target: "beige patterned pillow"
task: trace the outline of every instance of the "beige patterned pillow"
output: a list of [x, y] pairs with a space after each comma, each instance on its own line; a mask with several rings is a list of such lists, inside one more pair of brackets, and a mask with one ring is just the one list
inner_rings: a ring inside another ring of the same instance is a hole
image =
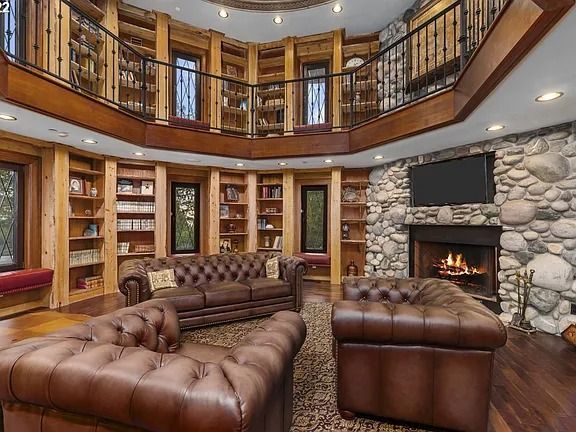
[[176, 288], [177, 286], [175, 279], [174, 269], [168, 269], [154, 272], [149, 272], [147, 273], [150, 285], [151, 292], [162, 289], [169, 288]]
[[266, 261], [266, 277], [268, 278], [279, 279], [280, 275], [279, 266], [279, 260], [277, 256]]

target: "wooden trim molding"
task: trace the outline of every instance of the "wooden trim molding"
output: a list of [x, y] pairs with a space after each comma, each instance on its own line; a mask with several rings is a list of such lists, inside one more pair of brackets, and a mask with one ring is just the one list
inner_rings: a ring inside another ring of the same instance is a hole
[[[245, 159], [263, 159], [344, 154], [356, 153], [465, 120], [514, 67], [524, 58], [529, 51], [573, 6], [575, 0], [510, 0], [475, 52], [452, 89], [436, 94], [347, 131], [303, 134], [261, 138], [248, 138], [147, 122], [106, 103], [98, 103], [92, 98], [74, 91], [60, 82], [9, 61], [0, 53], [0, 99], [140, 146], [166, 150], [183, 151]], [[219, 73], [218, 64], [212, 61], [210, 67], [212, 72]]]

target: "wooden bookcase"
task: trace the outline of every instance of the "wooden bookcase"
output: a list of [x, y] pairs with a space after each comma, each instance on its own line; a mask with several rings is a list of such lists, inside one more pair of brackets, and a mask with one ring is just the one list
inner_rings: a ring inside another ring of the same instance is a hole
[[246, 84], [248, 83], [248, 46], [245, 44], [227, 39], [221, 43], [221, 63], [222, 71], [221, 75], [226, 78], [238, 81], [238, 83], [226, 81], [222, 82], [221, 97], [221, 114], [222, 118], [221, 127], [225, 132], [240, 133], [247, 133], [250, 122], [250, 113], [248, 105], [249, 93], [249, 89]]
[[261, 136], [267, 136], [282, 135], [284, 132], [285, 108], [286, 103], [285, 90], [286, 92], [285, 84], [281, 82], [285, 79], [285, 47], [283, 43], [276, 42], [267, 44], [260, 45], [258, 49], [258, 64], [257, 77], [259, 85], [256, 96], [256, 108], [255, 129], [257, 134]]
[[[365, 237], [366, 229], [367, 204], [366, 189], [369, 183], [368, 180], [369, 171], [365, 169], [346, 169], [342, 171], [341, 192], [341, 207], [340, 211], [341, 219], [341, 268], [342, 276], [346, 275], [348, 265], [353, 261], [358, 268], [358, 273], [361, 277], [364, 273], [365, 260], [366, 250], [366, 241]], [[344, 229], [345, 223], [349, 228], [349, 238], [345, 238]], [[356, 200], [351, 199], [355, 194]]]
[[283, 224], [284, 218], [284, 195], [283, 174], [277, 172], [273, 173], [262, 173], [257, 175], [257, 251], [269, 251], [282, 252], [283, 248], [284, 234]]
[[220, 170], [219, 197], [219, 229], [220, 233], [219, 238], [219, 249], [223, 252], [244, 252], [248, 251], [248, 214], [249, 198], [247, 173], [236, 171], [228, 171]]
[[117, 224], [117, 252], [118, 264], [127, 259], [132, 259], [149, 256], [155, 257], [156, 203], [156, 173], [154, 165], [138, 165], [126, 163], [118, 163], [117, 170], [116, 204]]
[[[101, 160], [70, 154], [69, 162], [68, 219], [69, 258], [68, 263], [69, 277], [68, 281], [69, 301], [71, 303], [104, 294], [104, 269], [105, 261], [104, 257], [105, 205], [105, 162]], [[102, 284], [95, 288], [89, 289], [79, 289], [79, 279], [98, 277], [102, 278]]]

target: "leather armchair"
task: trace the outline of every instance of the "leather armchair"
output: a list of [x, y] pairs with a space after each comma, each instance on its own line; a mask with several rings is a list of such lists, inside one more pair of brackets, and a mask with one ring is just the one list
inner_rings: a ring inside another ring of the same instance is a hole
[[435, 279], [346, 278], [343, 283], [345, 300], [334, 304], [332, 316], [332, 329], [336, 344], [338, 407], [343, 417], [350, 418], [360, 413], [431, 425], [436, 427], [467, 431], [486, 431], [488, 418], [494, 350], [505, 344], [507, 336], [505, 328], [499, 319], [480, 303], [449, 282]]
[[279, 312], [233, 347], [227, 348], [202, 344], [181, 344], [178, 318], [174, 307], [167, 301], [152, 300], [44, 337], [27, 340], [0, 350], [0, 398], [3, 404], [5, 432], [31, 432], [51, 430], [82, 431], [134, 431], [139, 430], [161, 432], [193, 430], [198, 431], [288, 431], [292, 420], [292, 363], [305, 338], [306, 328], [302, 318], [295, 312]]

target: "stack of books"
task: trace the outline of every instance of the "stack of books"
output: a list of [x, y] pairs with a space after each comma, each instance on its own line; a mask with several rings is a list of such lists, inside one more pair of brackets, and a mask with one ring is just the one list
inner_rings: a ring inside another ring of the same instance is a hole
[[91, 277], [77, 278], [77, 289], [104, 289], [104, 281], [102, 276], [89, 276]]

